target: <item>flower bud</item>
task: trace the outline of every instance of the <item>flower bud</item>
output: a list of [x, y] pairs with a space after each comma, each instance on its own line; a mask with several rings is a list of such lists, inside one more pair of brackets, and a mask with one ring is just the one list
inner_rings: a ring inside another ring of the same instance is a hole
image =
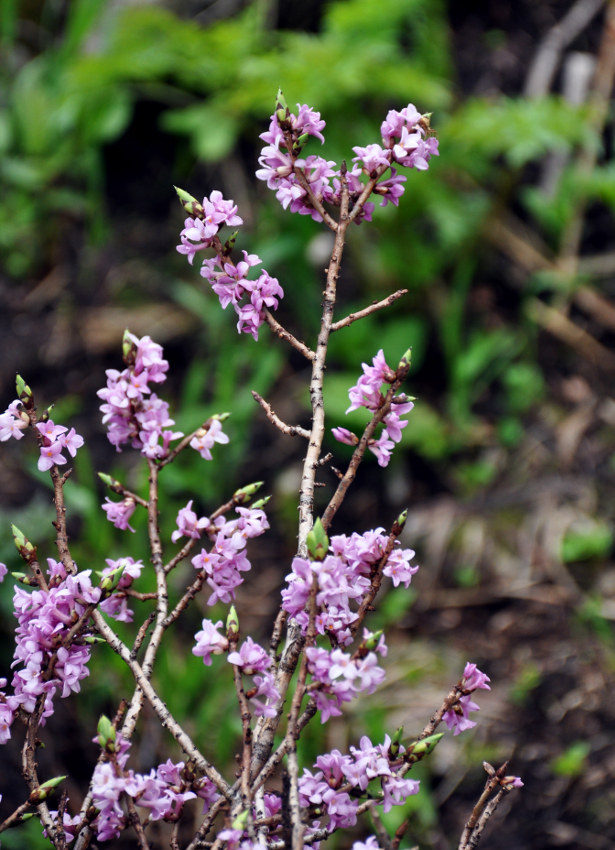
[[375, 650], [378, 645], [378, 643], [383, 634], [383, 630], [381, 629], [370, 634], [366, 640], [362, 642], [362, 646], [364, 646], [366, 650], [371, 651]]
[[243, 504], [249, 501], [254, 494], [263, 486], [264, 482], [260, 481], [245, 486], [237, 490], [233, 495], [233, 501], [238, 504]]
[[392, 533], [397, 537], [401, 532], [407, 520], [408, 510], [406, 509], [399, 515], [393, 524]]
[[32, 543], [26, 538], [16, 525], [12, 524], [11, 527], [15, 545], [19, 554], [25, 561], [29, 562], [35, 559], [36, 555], [36, 549]]
[[33, 395], [32, 391], [21, 376], [17, 373], [16, 378], [16, 388], [17, 396], [27, 409], [33, 408]]
[[329, 540], [319, 517], [317, 518], [312, 528], [307, 536], [307, 546], [310, 557], [313, 561], [324, 561], [329, 547]]
[[408, 745], [407, 750], [404, 756], [404, 760], [411, 764], [420, 760], [431, 753], [444, 735], [444, 733], [437, 733], [418, 741], [416, 741]]
[[228, 639], [239, 634], [239, 624], [238, 615], [235, 606], [231, 605], [227, 618], [226, 623], [226, 629]]
[[248, 818], [248, 811], [244, 809], [240, 814], [236, 816], [234, 820], [232, 821], [231, 828], [235, 830], [239, 830], [243, 831], [246, 825]]
[[204, 218], [204, 209], [201, 203], [198, 202], [197, 199], [184, 190], [174, 186], [176, 192], [184, 210], [194, 217], [202, 219]]
[[239, 231], [234, 231], [226, 241], [223, 247], [223, 254], [230, 255], [235, 245], [236, 241]]
[[272, 496], [268, 495], [256, 501], [252, 505], [252, 509], [256, 510], [257, 509], [261, 509], [265, 507], [270, 500]]
[[102, 472], [97, 472], [98, 476], [104, 484], [114, 491], [118, 492], [122, 490], [121, 484], [118, 480], [107, 474]]
[[405, 378], [409, 371], [411, 363], [411, 356], [412, 350], [410, 347], [404, 354], [401, 359], [398, 365], [397, 370], [397, 377], [401, 379]]
[[111, 594], [117, 587], [123, 575], [125, 568], [125, 564], [122, 564], [104, 577], [100, 584], [101, 589], [107, 594]]
[[135, 343], [131, 338], [129, 329], [126, 328], [123, 335], [122, 344], [122, 354], [124, 363], [129, 367], [134, 366], [137, 351]]
[[97, 736], [100, 746], [110, 752], [115, 752], [116, 731], [115, 728], [109, 718], [104, 715], [101, 715], [97, 728]]
[[53, 778], [43, 783], [30, 794], [29, 801], [33, 806], [45, 801], [52, 791], [68, 777], [65, 775]]

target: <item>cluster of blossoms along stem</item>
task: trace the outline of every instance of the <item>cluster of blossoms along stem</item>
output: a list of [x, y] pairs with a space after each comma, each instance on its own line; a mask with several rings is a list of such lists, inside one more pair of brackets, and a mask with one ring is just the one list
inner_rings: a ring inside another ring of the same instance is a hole
[[475, 664], [468, 662], [465, 667], [463, 677], [457, 688], [458, 692], [450, 708], [444, 713], [443, 718], [449, 729], [454, 729], [454, 736], [473, 727], [477, 724], [469, 718], [469, 711], [477, 711], [480, 707], [470, 699], [470, 694], [479, 689], [490, 690], [489, 677], [477, 668]]
[[[371, 366], [365, 363], [362, 364], [364, 374], [359, 377], [357, 384], [351, 387], [348, 392], [351, 403], [347, 410], [346, 414], [361, 407], [365, 408], [375, 415], [385, 403], [385, 395], [380, 391], [384, 384], [390, 384], [396, 380], [396, 373], [387, 365], [382, 348], [373, 359]], [[399, 394], [392, 397], [389, 411], [381, 420], [383, 427], [378, 438], [369, 438], [368, 449], [377, 457], [378, 463], [381, 467], [386, 467], [389, 463], [394, 446], [401, 441], [402, 431], [409, 422], [401, 418], [413, 409], [414, 403], [404, 394]], [[340, 442], [353, 446], [359, 444], [359, 438], [347, 428], [338, 427], [332, 429], [333, 436]]]
[[185, 776], [184, 762], [173, 763], [170, 759], [147, 774], [139, 774], [126, 767], [131, 743], [118, 734], [113, 741], [111, 759], [97, 764], [92, 779], [92, 802], [99, 812], [92, 824], [100, 841], [107, 841], [118, 837], [128, 822], [128, 816], [124, 809], [123, 801], [128, 797], [139, 807], [148, 810], [148, 821], [165, 820], [176, 821], [181, 814], [184, 802], [199, 796], [204, 802], [204, 812], [208, 811], [219, 795], [210, 781], [206, 778], [188, 780]]
[[[336, 163], [315, 155], [300, 158], [304, 146], [309, 136], [314, 136], [324, 143], [322, 131], [326, 125], [319, 114], [306, 105], [298, 105], [298, 115], [292, 114], [280, 95], [279, 104], [271, 119], [269, 129], [260, 136], [266, 144], [258, 161], [262, 167], [256, 173], [256, 177], [266, 182], [284, 208], [303, 215], [309, 215], [316, 221], [323, 221], [322, 211], [323, 205], [339, 206], [341, 201], [342, 174]], [[430, 157], [438, 154], [438, 140], [429, 136], [429, 116], [422, 115], [410, 104], [400, 111], [391, 110], [381, 126], [382, 144], [371, 144], [366, 147], [354, 146], [353, 168], [345, 172], [351, 209], [366, 190], [366, 178], [371, 184], [369, 191], [382, 197], [381, 206], [390, 203], [397, 205], [404, 191], [405, 176], [397, 175], [394, 164], [419, 170], [427, 170]], [[362, 220], [370, 221], [375, 204], [367, 201], [355, 219], [357, 223]], [[391, 175], [381, 180], [389, 169]]]
[[[427, 169], [430, 157], [438, 154], [438, 140], [429, 134], [429, 116], [420, 114], [412, 104], [399, 111], [391, 110], [381, 126], [382, 145], [354, 146], [353, 168], [339, 168], [336, 163], [316, 155], [300, 156], [310, 135], [323, 143], [325, 122], [310, 106], [297, 104], [297, 114], [292, 114], [279, 92], [277, 107], [270, 119], [270, 127], [259, 137], [266, 143], [259, 158], [260, 169], [256, 171], [257, 178], [265, 181], [285, 209], [323, 221], [324, 205], [340, 206], [343, 181], [347, 185], [351, 210], [365, 193], [380, 196], [382, 207], [389, 203], [397, 205], [404, 191], [405, 176], [397, 174], [394, 165], [421, 170]], [[234, 260], [232, 254], [237, 235], [236, 230], [223, 242], [220, 236], [221, 227], [240, 227], [243, 222], [233, 201], [225, 199], [217, 189], [200, 202], [179, 188], [179, 198], [189, 215], [185, 220], [177, 250], [192, 264], [198, 251], [213, 250], [216, 256], [202, 260], [200, 272], [217, 295], [223, 308], [231, 304], [237, 315], [237, 332], [251, 334], [256, 341], [268, 309], [276, 309], [284, 293], [277, 279], [264, 270], [250, 280], [251, 269], [262, 264], [261, 258], [242, 250], [242, 259]], [[375, 204], [363, 198], [354, 221], [370, 221]]]
[[259, 508], [238, 506], [235, 510], [238, 515], [238, 519], [226, 520], [223, 515], [211, 522], [205, 517], [192, 526], [195, 530], [200, 523], [214, 544], [209, 550], [203, 548], [191, 561], [195, 569], [203, 571], [206, 576], [206, 581], [212, 592], [206, 603], [211, 607], [218, 601], [228, 604], [234, 600], [236, 588], [242, 583], [241, 573], [252, 569], [245, 552], [246, 543], [249, 538], [260, 536], [269, 528], [268, 520], [263, 510]]
[[[163, 358], [163, 349], [148, 336], [139, 338], [126, 330], [123, 342], [123, 356], [126, 368], [121, 371], [110, 369], [106, 371], [107, 385], [96, 393], [105, 402], [100, 406], [109, 441], [120, 452], [123, 445], [129, 444], [150, 459], [164, 460], [169, 457], [171, 441], [183, 437], [183, 432], [168, 430], [175, 422], [170, 418], [168, 404], [151, 391], [149, 384], [164, 382], [169, 363]], [[214, 416], [196, 430], [189, 441], [189, 445], [206, 460], [212, 460], [211, 451], [215, 443], [226, 444], [229, 440], [222, 427], [223, 416]], [[135, 531], [128, 523], [136, 507], [134, 496], [127, 495], [119, 502], [106, 498], [103, 507], [108, 519], [118, 528]]]
[[[186, 256], [191, 265], [198, 250], [213, 249], [217, 256], [203, 260], [200, 272], [218, 296], [222, 309], [232, 304], [238, 318], [237, 326], [238, 332], [249, 333], [257, 340], [259, 327], [264, 322], [264, 312], [266, 308], [276, 309], [284, 293], [277, 279], [271, 277], [265, 269], [253, 280], [249, 279], [250, 270], [263, 262], [258, 256], [242, 251], [243, 259], [235, 263], [230, 257], [236, 233], [224, 245], [217, 234], [222, 226], [234, 227], [243, 224], [233, 201], [225, 200], [217, 189], [199, 204], [189, 196], [187, 208], [195, 214], [185, 220], [177, 251]], [[179, 198], [185, 201], [185, 193], [178, 189]]]
[[[5, 743], [10, 738], [10, 729], [18, 708], [30, 714], [35, 710], [38, 698], [44, 696], [43, 719], [53, 714], [53, 700], [58, 690], [63, 698], [80, 691], [80, 681], [89, 675], [87, 665], [90, 659], [91, 650], [86, 640], [92, 633], [87, 622], [87, 613], [101, 600], [101, 588], [92, 586], [90, 570], [68, 575], [63, 563], [49, 558], [46, 586], [31, 590], [15, 585], [13, 607], [18, 623], [15, 633], [15, 647], [12, 666], [17, 668], [12, 680], [12, 695], [0, 690], [0, 743]], [[8, 680], [0, 679], [0, 688], [5, 688]], [[83, 625], [75, 633], [74, 628], [83, 618]]]
[[[248, 636], [239, 649], [231, 651], [228, 655], [227, 662], [239, 668], [243, 675], [253, 676], [253, 686], [245, 692], [252, 705], [253, 713], [257, 716], [273, 717], [276, 713], [275, 706], [280, 697], [274, 682], [274, 676], [271, 670], [272, 660], [263, 648]], [[195, 636], [195, 644], [191, 650], [194, 655], [202, 658], [204, 664], [209, 667], [212, 663], [211, 655], [220, 655], [229, 650], [230, 646], [229, 639], [218, 631], [222, 625], [222, 621], [215, 622], [203, 618], [202, 628]]]
[[[43, 421], [39, 421], [35, 426], [38, 436], [40, 454], [37, 465], [40, 471], [46, 471], [55, 466], [66, 464], [68, 459], [61, 453], [66, 451], [74, 458], [79, 448], [83, 446], [84, 440], [73, 428], [69, 429], [61, 425], [55, 425], [51, 419], [47, 418]], [[24, 436], [24, 431], [30, 424], [30, 418], [21, 400], [16, 398], [0, 416], [0, 441], [5, 441], [11, 438], [20, 439]]]
[[106, 370], [107, 386], [96, 393], [105, 402], [100, 406], [109, 441], [120, 451], [123, 445], [129, 444], [147, 457], [158, 458], [166, 456], [171, 440], [184, 435], [167, 429], [175, 423], [169, 416], [168, 404], [151, 391], [149, 384], [164, 382], [169, 363], [162, 357], [162, 348], [147, 336], [140, 339], [127, 332], [124, 336], [124, 361], [127, 367], [121, 371], [113, 369]]
[[286, 576], [287, 587], [282, 590], [282, 607], [299, 622], [306, 633], [309, 621], [308, 605], [314, 577], [317, 581], [315, 628], [317, 633], [328, 636], [335, 645], [348, 645], [353, 639], [352, 625], [358, 618], [357, 610], [372, 587], [376, 573], [390, 578], [396, 587], [401, 583], [407, 588], [419, 567], [410, 564], [415, 555], [414, 550], [402, 548], [397, 540], [390, 547], [389, 537], [381, 527], [361, 534], [354, 532], [351, 536], [339, 535], [331, 537], [329, 553], [321, 560], [311, 560], [297, 556], [293, 560], [290, 574]]
[[[404, 779], [402, 774], [409, 769], [409, 765], [404, 763], [405, 748], [399, 742], [393, 745], [388, 734], [383, 744], [374, 745], [366, 735], [362, 737], [358, 748], [351, 745], [349, 755], [344, 755], [337, 749], [318, 757], [314, 765], [315, 773], [305, 768], [298, 785], [301, 806], [319, 811], [325, 809], [329, 819], [327, 829], [331, 832], [340, 827], [352, 827], [356, 822], [361, 797], [368, 789], [368, 785], [379, 786], [379, 793], [373, 790], [371, 795], [379, 794], [376, 798], [386, 814], [394, 805], [403, 805], [407, 798], [418, 793], [421, 782], [414, 779]], [[315, 831], [321, 824], [317, 823], [306, 834]]]

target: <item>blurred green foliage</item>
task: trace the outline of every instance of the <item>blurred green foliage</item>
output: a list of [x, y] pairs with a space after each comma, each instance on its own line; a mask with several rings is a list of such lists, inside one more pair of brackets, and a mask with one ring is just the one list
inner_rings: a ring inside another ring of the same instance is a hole
[[[572, 289], [580, 283], [543, 270], [529, 274], [516, 312], [502, 313], [497, 324], [470, 303], [471, 289], [482, 282], [486, 224], [501, 208], [515, 205], [553, 252], [579, 201], [598, 201], [615, 211], [615, 166], [601, 163], [583, 175], [568, 160], [553, 195], [521, 178], [547, 153], [570, 153], [581, 144], [599, 144], [589, 128], [591, 110], [551, 96], [532, 101], [519, 97], [461, 98], [453, 64], [447, 3], [440, 0], [334, 0], [326, 4], [318, 33], [272, 29], [267, 22], [267, 3], [255, 2], [231, 18], [202, 27], [158, 5], [71, 0], [60, 28], [48, 3], [35, 23], [42, 34], [38, 48], [23, 47], [20, 24], [23, 11], [17, 2], [1, 2], [0, 247], [6, 272], [13, 282], [36, 282], [54, 266], [60, 233], [71, 227], [87, 230], [87, 244], [102, 252], [115, 224], [110, 216], [105, 154], [131, 128], [139, 104], [154, 104], [159, 115], [159, 132], [184, 152], [169, 166], [168, 183], [188, 181], [203, 162], [213, 175], [230, 156], [246, 198], [259, 208], [241, 237], [285, 287], [284, 310], [298, 337], [312, 338], [323, 273], [307, 255], [322, 227], [300, 216], [288, 216], [253, 178], [258, 145], [280, 85], [291, 103], [309, 103], [326, 118], [327, 158], [351, 160], [353, 145], [375, 142], [386, 111], [412, 102], [430, 113], [442, 150], [426, 174], [409, 173], [406, 194], [399, 208], [376, 209], [373, 226], [351, 232], [347, 249], [348, 271], [340, 286], [343, 311], [349, 312], [404, 286], [411, 291], [391, 309], [351, 326], [333, 337], [325, 400], [331, 423], [361, 428], [360, 410], [345, 418], [348, 387], [355, 382], [361, 365], [382, 347], [390, 364], [412, 345], [414, 362], [408, 392], [423, 389], [402, 444], [439, 469], [447, 469], [446, 482], [464, 499], [490, 484], [498, 470], [489, 459], [474, 456], [474, 450], [492, 442], [511, 450], [523, 439], [526, 415], [546, 396], [546, 382], [537, 358], [536, 327], [524, 305], [531, 295]], [[198, 320], [211, 354], [187, 364], [176, 409], [178, 429], [188, 432], [214, 412], [232, 411], [226, 430], [234, 435], [220, 466], [181, 460], [164, 471], [163, 535], [169, 539], [178, 507], [195, 497], [198, 510], [212, 510], [241, 483], [239, 467], [255, 411], [247, 386], [267, 397], [286, 365], [282, 347], [238, 342], [233, 320], [201, 286], [197, 270], [170, 263], [164, 296]], [[171, 711], [191, 718], [196, 739], [214, 747], [213, 760], [230, 760], [238, 728], [227, 700], [228, 682], [184, 650], [200, 624], [196, 614], [183, 632], [174, 633], [156, 674], [165, 678]], [[136, 538], [117, 534], [101, 515], [98, 496], [90, 491], [96, 468], [87, 447], [76, 456], [76, 475], [66, 491], [69, 513], [78, 519], [76, 553], [80, 566], [101, 569], [100, 552], [115, 558], [136, 551], [145, 538], [143, 517], [135, 514]], [[123, 665], [107, 651], [95, 654], [87, 689], [95, 713], [130, 688]], [[561, 545], [565, 563], [603, 557], [612, 547], [612, 527], [598, 520], [593, 526], [571, 529]], [[27, 531], [38, 527], [40, 547], [51, 541], [51, 504], [38, 500], [8, 518]], [[435, 804], [429, 794], [426, 768], [422, 793], [393, 818], [413, 812], [426, 830], [435, 820]], [[414, 598], [410, 591], [389, 596], [374, 624], [394, 622]], [[562, 776], [575, 776], [585, 763], [586, 750], [575, 744], [552, 768]], [[107, 471], [137, 490], [145, 484], [143, 468], [126, 467], [124, 454]], [[521, 705], [539, 681], [539, 673], [529, 665], [513, 688], [513, 698]], [[461, 563], [454, 578], [459, 587], [472, 588], [480, 578], [474, 565]], [[58, 422], [79, 410], [83, 400], [74, 396], [57, 407]], [[377, 711], [360, 720], [377, 739], [384, 715]], [[321, 751], [318, 729], [306, 735], [307, 753]], [[585, 610], [584, 619], [602, 624], [597, 607]], [[0, 549], [0, 558], [17, 569], [15, 553]], [[184, 185], [197, 196], [214, 187]], [[4, 593], [1, 610], [8, 616], [10, 605]], [[300, 401], [308, 416], [308, 395]]]

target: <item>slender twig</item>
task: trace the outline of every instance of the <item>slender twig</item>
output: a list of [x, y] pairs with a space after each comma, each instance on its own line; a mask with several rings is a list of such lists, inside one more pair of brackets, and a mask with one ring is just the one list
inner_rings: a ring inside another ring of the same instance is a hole
[[323, 528], [328, 529], [335, 515], [342, 504], [348, 490], [355, 478], [359, 467], [371, 439], [379, 423], [387, 416], [390, 411], [393, 398], [400, 385], [407, 375], [408, 368], [397, 369], [398, 375], [395, 381], [391, 384], [381, 405], [374, 413], [370, 422], [366, 425], [363, 434], [354, 450], [346, 472], [342, 477], [335, 492], [325, 510], [322, 517]]
[[374, 302], [367, 307], [359, 311], [351, 313], [343, 319], [332, 324], [331, 328], [331, 332], [335, 332], [350, 325], [356, 321], [365, 318], [373, 313], [389, 306], [397, 300], [408, 293], [408, 289], [400, 289], [378, 302]]
[[300, 426], [292, 426], [288, 425], [281, 420], [273, 410], [270, 404], [263, 399], [256, 391], [252, 391], [252, 395], [257, 402], [263, 409], [270, 422], [279, 430], [283, 433], [289, 436], [300, 436], [306, 439], [310, 439], [310, 432]]
[[213, 766], [205, 759], [191, 739], [176, 720], [157, 693], [138, 662], [133, 658], [130, 650], [113, 631], [99, 612], [95, 611], [93, 615], [95, 626], [114, 652], [119, 655], [131, 671], [136, 683], [143, 692], [159, 719], [163, 727], [167, 728], [187, 755], [194, 760], [196, 766], [213, 782], [224, 797], [230, 798], [230, 789], [228, 784]]
[[316, 353], [302, 342], [298, 340], [273, 317], [269, 310], [265, 309], [263, 313], [265, 321], [272, 331], [281, 339], [287, 342], [307, 359], [313, 361]]

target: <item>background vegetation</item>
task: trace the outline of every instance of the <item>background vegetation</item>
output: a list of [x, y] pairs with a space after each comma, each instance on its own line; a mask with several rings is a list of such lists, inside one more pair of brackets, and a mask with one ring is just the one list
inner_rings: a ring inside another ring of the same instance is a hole
[[[401, 209], [377, 209], [375, 224], [351, 234], [342, 288], [344, 309], [358, 308], [403, 286], [410, 294], [392, 308], [335, 336], [327, 398], [332, 425], [340, 421], [360, 365], [381, 345], [391, 360], [413, 345], [411, 392], [419, 398], [400, 451], [385, 473], [367, 464], [339, 522], [339, 532], [388, 524], [407, 505], [410, 511], [405, 543], [417, 549], [422, 568], [412, 594], [386, 602], [381, 618], [402, 623], [392, 637], [389, 683], [355, 719], [352, 730], [394, 727], [418, 728], [467, 659], [478, 663], [494, 681], [474, 736], [441, 744], [426, 771], [410, 835], [421, 847], [453, 848], [482, 780], [480, 761], [508, 758], [527, 786], [484, 842], [485, 848], [612, 848], [615, 841], [613, 706], [608, 690], [614, 667], [613, 473], [615, 277], [612, 85], [615, 61], [613, 6], [597, 0], [461, 4], [439, 0], [368, 0], [142, 3], [83, 0], [48, 2], [6, 0], [1, 6], [0, 173], [0, 316], [0, 384], [5, 405], [13, 398], [14, 371], [25, 375], [43, 406], [57, 401], [57, 420], [73, 422], [87, 438], [70, 496], [79, 565], [101, 568], [101, 552], [117, 558], [128, 545], [101, 517], [102, 492], [90, 492], [95, 469], [104, 469], [137, 486], [141, 473], [128, 457], [114, 455], [92, 411], [106, 368], [117, 366], [123, 327], [163, 342], [173, 368], [168, 388], [185, 430], [215, 411], [232, 410], [231, 443], [215, 463], [167, 470], [168, 534], [177, 507], [195, 495], [202, 510], [213, 507], [236, 485], [263, 478], [270, 493], [273, 532], [255, 555], [256, 573], [245, 593], [243, 629], [264, 632], [293, 549], [297, 511], [292, 495], [301, 447], [272, 433], [248, 393], [255, 388], [290, 422], [308, 417], [304, 367], [278, 345], [236, 338], [234, 323], [174, 249], [183, 216], [172, 189], [174, 183], [201, 197], [217, 187], [241, 206], [243, 247], [258, 252], [287, 293], [279, 312], [298, 337], [313, 338], [328, 236], [309, 219], [287, 216], [254, 177], [259, 145], [279, 85], [290, 101], [313, 104], [327, 121], [327, 158], [350, 159], [352, 145], [374, 142], [386, 111], [412, 102], [432, 115], [442, 152], [427, 174], [411, 174]], [[185, 657], [196, 623], [187, 623], [161, 675], [178, 706], [224, 759], [232, 752], [234, 729], [224, 702], [204, 700], [201, 661]], [[49, 492], [21, 444], [1, 446], [0, 483], [3, 527], [14, 521], [44, 549], [50, 511]], [[68, 706], [53, 722], [58, 737], [71, 729], [67, 758], [78, 784], [95, 715], [121, 691], [123, 673], [108, 656], [87, 686], [89, 710]], [[0, 652], [3, 670], [10, 664], [10, 592], [5, 583], [1, 600], [5, 633]], [[142, 756], [153, 763], [167, 745], [152, 725], [142, 737]], [[344, 746], [348, 730], [332, 723], [327, 746]], [[5, 534], [0, 559], [17, 569], [16, 556]]]

